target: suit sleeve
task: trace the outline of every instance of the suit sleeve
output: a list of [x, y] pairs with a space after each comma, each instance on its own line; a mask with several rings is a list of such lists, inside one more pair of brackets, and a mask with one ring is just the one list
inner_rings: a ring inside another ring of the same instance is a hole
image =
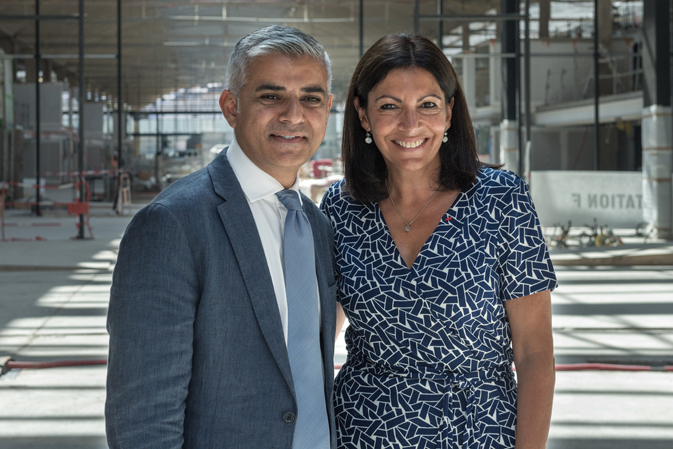
[[111, 449], [141, 449], [145, 448], [178, 449], [182, 447], [186, 397], [191, 376], [193, 347], [193, 327], [199, 296], [199, 285], [193, 258], [186, 234], [175, 215], [162, 204], [151, 204], [137, 214], [128, 227], [120, 245], [118, 260], [114, 271], [107, 322], [110, 342], [105, 412], [108, 443]]

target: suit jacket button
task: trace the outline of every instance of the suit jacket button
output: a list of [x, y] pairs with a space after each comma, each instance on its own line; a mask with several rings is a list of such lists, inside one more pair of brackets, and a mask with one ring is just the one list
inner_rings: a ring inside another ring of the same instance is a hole
[[286, 412], [283, 416], [283, 421], [287, 424], [294, 424], [296, 420], [296, 416], [294, 413], [290, 412]]

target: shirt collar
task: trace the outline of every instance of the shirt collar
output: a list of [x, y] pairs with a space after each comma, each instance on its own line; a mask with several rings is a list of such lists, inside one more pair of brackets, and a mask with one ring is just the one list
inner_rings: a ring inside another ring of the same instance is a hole
[[[227, 151], [226, 155], [246, 197], [252, 203], [276, 194], [278, 192], [285, 189], [277, 180], [253, 163], [243, 151], [234, 137]], [[299, 192], [299, 180], [298, 174], [295, 183], [288, 189]], [[301, 203], [301, 194], [299, 197]]]

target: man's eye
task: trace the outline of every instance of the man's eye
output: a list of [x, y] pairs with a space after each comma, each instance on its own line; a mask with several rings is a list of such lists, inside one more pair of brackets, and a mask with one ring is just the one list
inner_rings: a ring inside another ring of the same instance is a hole
[[303, 100], [312, 103], [318, 103], [322, 101], [320, 97], [307, 97]]
[[261, 98], [265, 100], [274, 100], [278, 98], [278, 96], [274, 94], [266, 94], [261, 96]]

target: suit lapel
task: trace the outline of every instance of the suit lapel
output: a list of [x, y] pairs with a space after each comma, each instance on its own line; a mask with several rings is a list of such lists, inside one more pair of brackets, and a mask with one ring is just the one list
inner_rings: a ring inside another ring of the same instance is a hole
[[217, 209], [233, 249], [249, 295], [259, 325], [274, 358], [293, 395], [294, 391], [290, 365], [274, 289], [263, 248], [251, 210], [235, 175], [224, 153], [220, 154], [208, 167], [215, 191], [225, 200]]

